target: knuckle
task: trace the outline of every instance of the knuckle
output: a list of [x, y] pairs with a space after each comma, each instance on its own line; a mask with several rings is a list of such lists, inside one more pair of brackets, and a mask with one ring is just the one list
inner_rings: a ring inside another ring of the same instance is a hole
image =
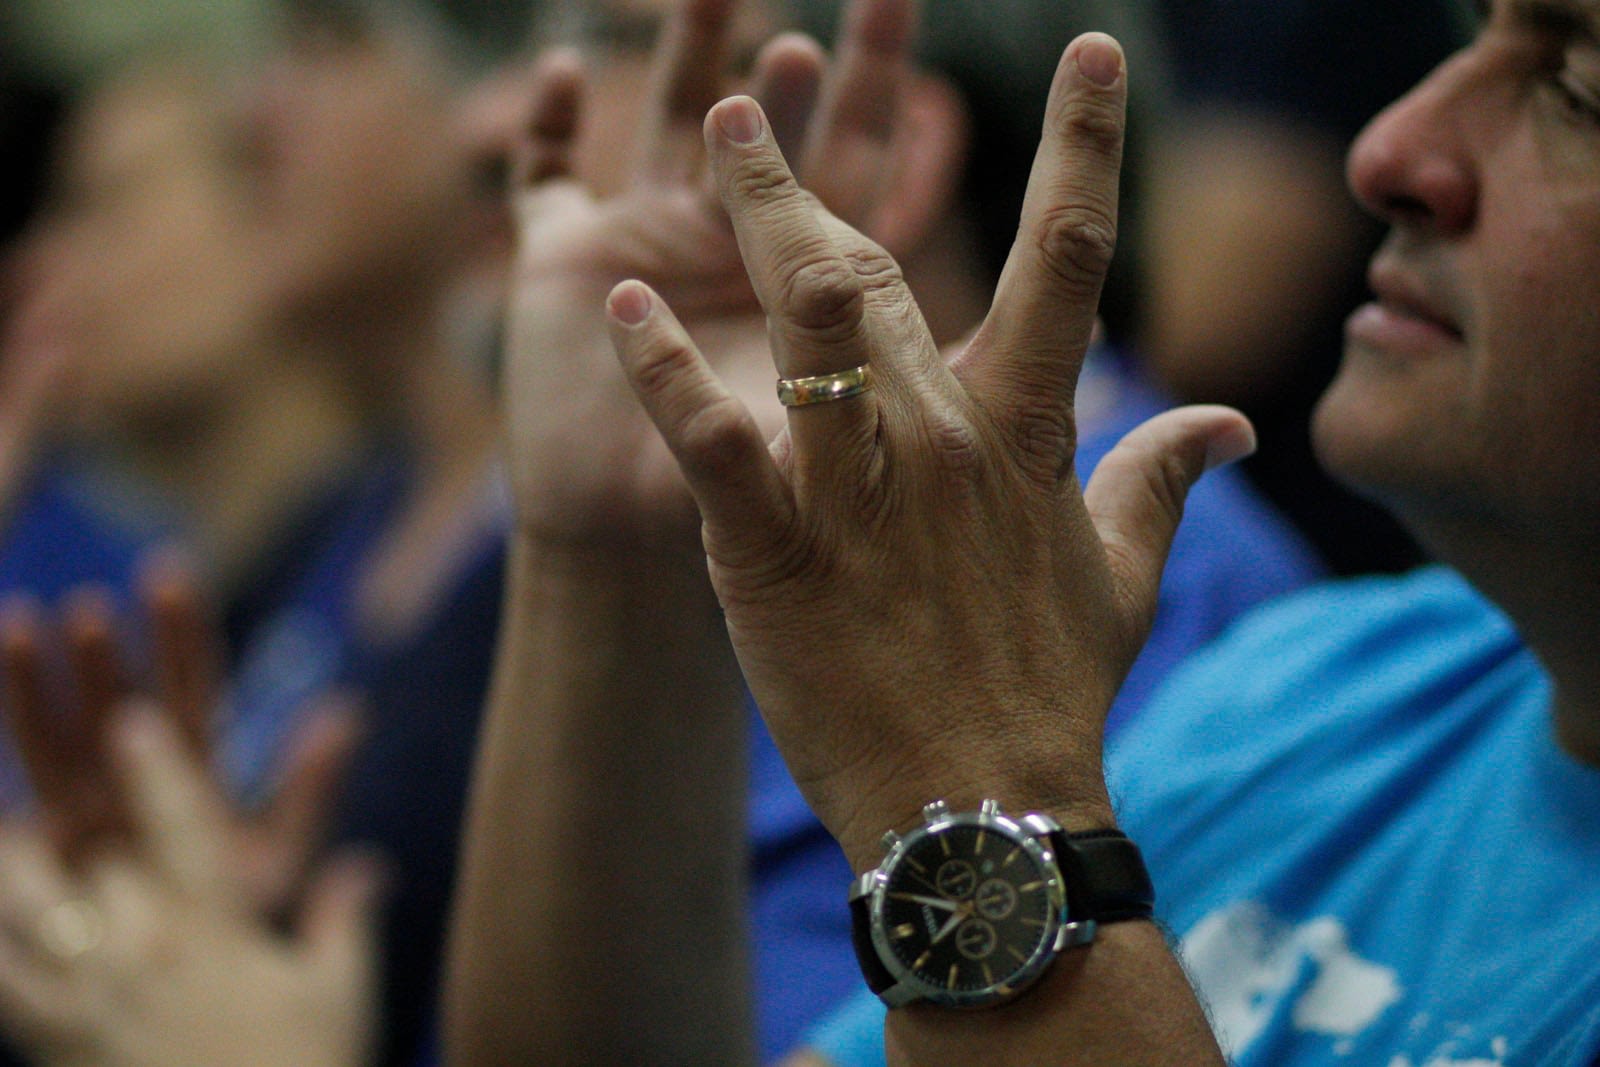
[[787, 168], [778, 158], [766, 153], [758, 152], [742, 155], [728, 179], [728, 191], [734, 201], [745, 203], [757, 210], [798, 195], [799, 189]]
[[903, 273], [893, 257], [880, 247], [870, 243], [847, 250], [845, 258], [864, 290], [871, 292], [896, 289], [903, 283]]
[[1114, 156], [1121, 152], [1125, 133], [1124, 113], [1120, 105], [1103, 99], [1082, 99], [1063, 109], [1059, 117], [1060, 133], [1078, 149], [1086, 149], [1103, 155]]
[[983, 444], [973, 426], [967, 421], [950, 414], [931, 417], [927, 431], [932, 448], [931, 453], [943, 475], [956, 484], [974, 481], [985, 467]]
[[1169, 517], [1174, 526], [1181, 519], [1189, 487], [1193, 479], [1188, 467], [1179, 456], [1169, 453], [1147, 456], [1142, 466], [1148, 492], [1163, 514]]
[[1076, 433], [1074, 421], [1058, 410], [1047, 407], [1039, 411], [1020, 413], [1016, 419], [1015, 439], [1018, 460], [1025, 470], [1038, 473], [1052, 481], [1060, 481], [1073, 471], [1072, 461], [1076, 448]]
[[828, 337], [845, 337], [854, 332], [861, 318], [863, 305], [863, 285], [849, 262], [838, 256], [827, 254], [807, 259], [793, 269], [786, 280], [782, 303], [788, 319], [799, 329]]
[[691, 457], [696, 469], [702, 474], [714, 476], [723, 473], [736, 464], [743, 445], [755, 431], [753, 421], [740, 405], [729, 396], [689, 411], [676, 428], [675, 445], [684, 456]]
[[661, 393], [668, 389], [677, 376], [691, 364], [693, 354], [690, 348], [680, 340], [668, 337], [657, 337], [642, 347], [631, 362], [631, 371], [638, 388], [644, 393], [653, 395]]
[[1110, 265], [1116, 245], [1116, 226], [1113, 214], [1104, 208], [1082, 204], [1058, 207], [1046, 214], [1038, 231], [1039, 254], [1045, 267], [1073, 292], [1097, 291]]

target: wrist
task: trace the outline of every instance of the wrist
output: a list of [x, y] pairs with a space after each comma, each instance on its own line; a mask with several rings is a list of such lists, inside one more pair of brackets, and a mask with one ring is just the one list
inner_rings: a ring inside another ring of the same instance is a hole
[[1072, 789], [1073, 776], [1064, 768], [1058, 779], [1042, 784], [1026, 779], [998, 776], [955, 778], [949, 775], [921, 778], [922, 785], [897, 784], [894, 797], [879, 794], [857, 808], [839, 835], [839, 842], [854, 872], [862, 872], [877, 866], [884, 857], [885, 834], [905, 834], [923, 822], [925, 805], [942, 799], [952, 812], [976, 811], [984, 800], [996, 800], [1004, 811], [1015, 813], [1037, 812], [1051, 817], [1068, 833], [1116, 828], [1113, 809], [1097, 767], [1092, 781]]

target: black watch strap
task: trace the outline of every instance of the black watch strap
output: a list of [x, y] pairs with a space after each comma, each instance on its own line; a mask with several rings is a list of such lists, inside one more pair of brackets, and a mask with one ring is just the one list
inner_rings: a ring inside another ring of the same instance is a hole
[[1075, 922], [1089, 920], [1104, 922], [1148, 918], [1153, 913], [1154, 889], [1139, 849], [1125, 834], [1113, 828], [1072, 833], [1060, 832], [1050, 835], [1067, 888], [1068, 920]]
[[861, 970], [869, 988], [875, 994], [882, 993], [894, 984], [894, 978], [878, 954], [872, 940], [870, 913], [870, 896], [863, 895], [853, 898], [850, 903], [852, 926], [852, 941]]

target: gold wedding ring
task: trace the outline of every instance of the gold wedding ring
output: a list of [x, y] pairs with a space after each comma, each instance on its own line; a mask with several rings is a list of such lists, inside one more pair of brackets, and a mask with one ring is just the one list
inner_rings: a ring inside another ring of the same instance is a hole
[[869, 365], [863, 364], [848, 370], [830, 374], [790, 379], [777, 379], [777, 394], [780, 401], [785, 407], [794, 407], [845, 399], [859, 395], [872, 387]]
[[52, 957], [64, 964], [71, 964], [100, 945], [103, 934], [103, 921], [98, 909], [88, 900], [65, 900], [51, 906], [40, 915], [35, 929], [38, 945]]

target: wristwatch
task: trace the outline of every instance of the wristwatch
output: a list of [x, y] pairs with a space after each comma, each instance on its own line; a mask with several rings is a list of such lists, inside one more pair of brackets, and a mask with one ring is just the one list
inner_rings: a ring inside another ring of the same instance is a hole
[[850, 898], [855, 949], [869, 987], [891, 1008], [920, 1000], [947, 1007], [986, 1007], [1012, 999], [1040, 977], [1061, 950], [1093, 941], [1099, 923], [1146, 918], [1152, 914], [1153, 888], [1138, 848], [1122, 832], [1110, 829], [1068, 833], [1051, 817], [1037, 813], [1006, 817], [995, 800], [984, 800], [977, 812], [952, 814], [943, 800], [924, 807], [924, 824], [904, 835], [885, 834], [886, 859], [856, 880]]

